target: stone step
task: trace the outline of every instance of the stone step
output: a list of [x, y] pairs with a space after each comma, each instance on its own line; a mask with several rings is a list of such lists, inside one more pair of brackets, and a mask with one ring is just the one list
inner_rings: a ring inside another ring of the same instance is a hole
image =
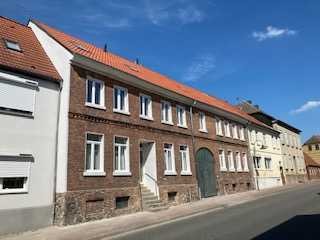
[[149, 199], [143, 200], [143, 203], [147, 205], [152, 204], [163, 203], [161, 201], [156, 198], [154, 199]]
[[145, 209], [151, 212], [155, 212], [159, 211], [166, 210], [170, 207], [167, 206], [161, 206], [157, 207], [147, 208]]

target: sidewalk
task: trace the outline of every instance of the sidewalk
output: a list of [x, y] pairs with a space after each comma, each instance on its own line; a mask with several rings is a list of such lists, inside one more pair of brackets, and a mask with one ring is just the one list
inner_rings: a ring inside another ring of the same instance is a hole
[[[20, 234], [2, 237], [1, 240], [54, 240], [58, 239], [69, 240], [73, 239], [78, 240], [84, 240], [106, 238], [136, 230], [146, 227], [168, 223], [168, 222], [191, 217], [197, 215], [204, 214], [208, 212], [215, 211], [232, 206], [277, 194], [299, 188], [303, 188], [305, 184], [298, 184], [257, 191], [253, 191], [209, 198], [194, 202], [176, 206], [163, 211], [155, 212], [143, 212], [90, 222], [71, 226], [61, 227], [53, 226], [31, 232], [27, 232]], [[305, 183], [308, 184], [320, 184], [317, 182]]]

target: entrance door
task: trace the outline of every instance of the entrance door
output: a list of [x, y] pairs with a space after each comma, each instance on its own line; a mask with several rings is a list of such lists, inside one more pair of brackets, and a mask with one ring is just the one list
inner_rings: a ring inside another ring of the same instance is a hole
[[201, 148], [196, 154], [197, 168], [197, 172], [198, 184], [200, 189], [201, 197], [204, 198], [217, 195], [216, 183], [216, 179], [214, 173], [214, 162], [212, 153], [207, 149], [205, 148]]

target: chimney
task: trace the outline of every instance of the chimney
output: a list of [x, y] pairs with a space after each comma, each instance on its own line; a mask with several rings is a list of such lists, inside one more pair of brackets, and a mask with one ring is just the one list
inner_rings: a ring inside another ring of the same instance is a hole
[[108, 48], [106, 43], [104, 46], [104, 52], [108, 52]]
[[137, 58], [136, 57], [135, 64], [140, 65], [139, 59]]

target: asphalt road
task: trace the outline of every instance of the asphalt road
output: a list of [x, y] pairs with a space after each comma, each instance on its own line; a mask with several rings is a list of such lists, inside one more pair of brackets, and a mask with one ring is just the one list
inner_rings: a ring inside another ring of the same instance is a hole
[[155, 240], [162, 239], [169, 240], [173, 239], [194, 240], [211, 240], [234, 239], [238, 240], [247, 239], [254, 239], [258, 240], [267, 239], [279, 239], [283, 240], [302, 239], [320, 239], [320, 184], [316, 185], [306, 185], [302, 188], [292, 189], [286, 192], [247, 203], [183, 220], [173, 222], [152, 228], [137, 231], [133, 233], [114, 239], [129, 240]]

